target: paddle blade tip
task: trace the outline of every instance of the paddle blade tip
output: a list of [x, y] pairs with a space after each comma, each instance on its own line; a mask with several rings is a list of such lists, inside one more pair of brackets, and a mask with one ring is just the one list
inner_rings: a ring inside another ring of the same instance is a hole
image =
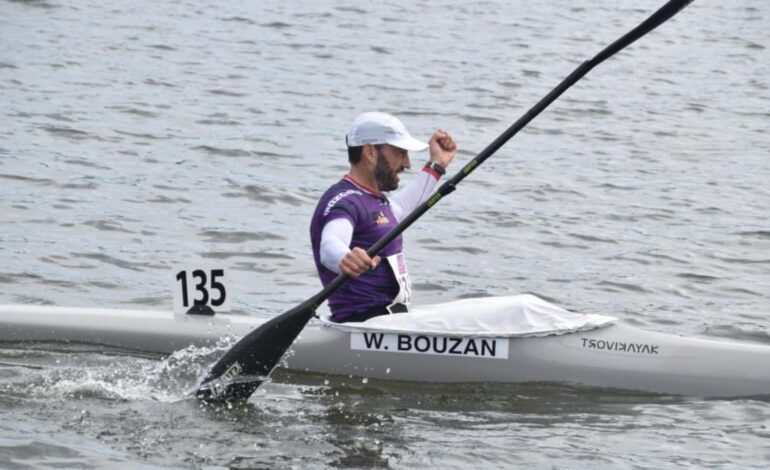
[[228, 403], [247, 400], [262, 383], [266, 377], [253, 375], [244, 375], [243, 365], [236, 361], [231, 364], [223, 373], [217, 376], [210, 375], [199, 387], [195, 393], [195, 397], [202, 401], [210, 403]]

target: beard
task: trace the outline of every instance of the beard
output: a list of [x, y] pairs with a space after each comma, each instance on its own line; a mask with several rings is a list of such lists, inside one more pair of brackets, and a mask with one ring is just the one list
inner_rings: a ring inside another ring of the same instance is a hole
[[397, 171], [391, 169], [389, 164], [383, 155], [378, 152], [377, 162], [375, 166], [373, 175], [380, 191], [391, 191], [397, 189], [399, 180], [398, 181]]

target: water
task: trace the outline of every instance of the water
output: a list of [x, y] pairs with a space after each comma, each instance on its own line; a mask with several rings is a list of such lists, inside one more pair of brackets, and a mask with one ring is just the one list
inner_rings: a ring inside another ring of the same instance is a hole
[[[75, 2], [0, 1], [0, 299], [1, 303], [170, 309], [173, 265], [214, 261], [230, 268], [234, 311], [265, 318], [294, 306], [318, 289], [306, 230], [317, 196], [346, 171], [343, 136], [349, 122], [361, 111], [376, 109], [400, 115], [414, 135], [425, 138], [438, 126], [451, 131], [461, 147], [457, 161], [468, 161], [581, 62], [640, 22], [660, 2], [524, 1], [356, 3]], [[611, 314], [642, 328], [688, 335], [707, 335], [770, 344], [766, 314], [770, 299], [770, 138], [767, 131], [770, 114], [770, 7], [764, 1], [722, 2], [702, 0], [588, 75], [406, 233], [417, 303], [530, 291], [570, 309]], [[478, 467], [587, 468], [765, 468], [770, 460], [770, 404], [762, 399], [708, 400], [537, 384], [444, 386], [390, 383], [353, 377], [283, 374], [261, 388], [247, 404], [233, 409], [203, 408], [185, 394], [218, 351], [187, 351], [168, 359], [86, 346], [5, 344], [0, 350], [0, 466], [11, 468], [106, 467], [183, 468]], [[417, 168], [426, 157], [412, 155]]]

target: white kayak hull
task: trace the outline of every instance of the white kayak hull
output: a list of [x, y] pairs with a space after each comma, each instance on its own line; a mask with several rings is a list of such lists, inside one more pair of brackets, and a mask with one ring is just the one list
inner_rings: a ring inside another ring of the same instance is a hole
[[[382, 379], [427, 382], [556, 382], [670, 394], [717, 397], [770, 395], [770, 345], [682, 337], [643, 330], [622, 323], [586, 331], [539, 337], [455, 337], [446, 335], [344, 330], [315, 323], [307, 326], [287, 355], [283, 365], [294, 370]], [[0, 341], [59, 341], [91, 343], [166, 354], [191, 345], [210, 346], [226, 335], [243, 336], [260, 324], [261, 320], [235, 315], [197, 316], [138, 310], [92, 309], [36, 306], [0, 306]]]

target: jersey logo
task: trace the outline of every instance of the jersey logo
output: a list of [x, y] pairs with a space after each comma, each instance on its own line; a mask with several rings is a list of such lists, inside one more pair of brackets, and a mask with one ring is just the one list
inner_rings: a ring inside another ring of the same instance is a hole
[[376, 224], [381, 225], [390, 223], [389, 222], [389, 220], [385, 214], [381, 211], [379, 212], [372, 212], [371, 215]]
[[350, 189], [337, 195], [328, 202], [323, 214], [324, 216], [328, 216], [333, 207], [341, 200], [346, 197], [354, 194], [363, 195], [360, 191]]

